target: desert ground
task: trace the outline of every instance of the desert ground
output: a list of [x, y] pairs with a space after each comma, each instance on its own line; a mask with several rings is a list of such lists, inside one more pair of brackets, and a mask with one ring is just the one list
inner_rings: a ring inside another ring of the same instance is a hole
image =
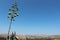
[[[60, 40], [60, 35], [16, 35], [16, 38], [19, 40]], [[6, 40], [7, 36], [7, 34], [0, 34], [0, 40]], [[10, 36], [11, 36], [11, 35], [10, 34]]]

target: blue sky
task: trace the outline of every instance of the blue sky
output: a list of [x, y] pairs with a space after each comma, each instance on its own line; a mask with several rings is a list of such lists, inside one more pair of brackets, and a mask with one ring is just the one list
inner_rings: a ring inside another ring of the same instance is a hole
[[18, 12], [20, 16], [16, 17], [15, 20], [16, 21], [13, 21], [12, 25], [11, 32], [16, 31], [16, 33], [23, 34], [60, 34], [59, 30], [60, 32], [60, 0], [12, 0], [14, 1], [11, 0], [0, 0], [0, 34], [3, 33], [7, 33], [7, 32], [9, 25], [10, 22], [8, 18], [7, 19], [8, 14], [6, 13], [10, 12], [7, 10], [11, 7], [12, 3], [16, 2], [15, 1], [19, 3], [18, 4], [19, 12]]

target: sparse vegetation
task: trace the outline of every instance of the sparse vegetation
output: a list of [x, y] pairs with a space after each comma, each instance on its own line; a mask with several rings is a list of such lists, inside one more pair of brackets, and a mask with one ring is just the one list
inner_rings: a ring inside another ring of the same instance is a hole
[[[60, 40], [60, 38], [36, 38], [30, 39], [32, 38], [20, 39], [20, 38], [17, 40]], [[6, 40], [6, 38], [2, 37], [0, 37], [0, 40]]]

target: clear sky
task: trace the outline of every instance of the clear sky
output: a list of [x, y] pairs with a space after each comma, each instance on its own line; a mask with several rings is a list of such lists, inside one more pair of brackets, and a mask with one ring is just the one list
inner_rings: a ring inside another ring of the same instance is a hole
[[20, 16], [16, 17], [15, 20], [16, 21], [13, 21], [12, 25], [11, 32], [16, 31], [16, 33], [23, 34], [60, 34], [60, 0], [0, 0], [0, 34], [3, 33], [7, 33], [7, 32], [9, 25], [10, 22], [8, 18], [7, 19], [8, 13], [10, 11], [8, 11], [11, 6], [15, 1], [19, 3], [18, 4], [19, 12], [18, 12]]

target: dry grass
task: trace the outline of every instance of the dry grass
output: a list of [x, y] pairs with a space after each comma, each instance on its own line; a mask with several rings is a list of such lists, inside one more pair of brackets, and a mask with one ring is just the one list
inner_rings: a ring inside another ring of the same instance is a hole
[[[53, 36], [49, 36], [51, 37], [47, 36], [49, 37], [41, 37], [37, 36], [39, 37], [35, 36], [30, 36], [32, 35], [29, 36], [19, 35], [15, 36], [20, 40], [60, 40], [60, 36], [59, 35]], [[0, 35], [0, 40], [6, 40], [7, 35]]]

